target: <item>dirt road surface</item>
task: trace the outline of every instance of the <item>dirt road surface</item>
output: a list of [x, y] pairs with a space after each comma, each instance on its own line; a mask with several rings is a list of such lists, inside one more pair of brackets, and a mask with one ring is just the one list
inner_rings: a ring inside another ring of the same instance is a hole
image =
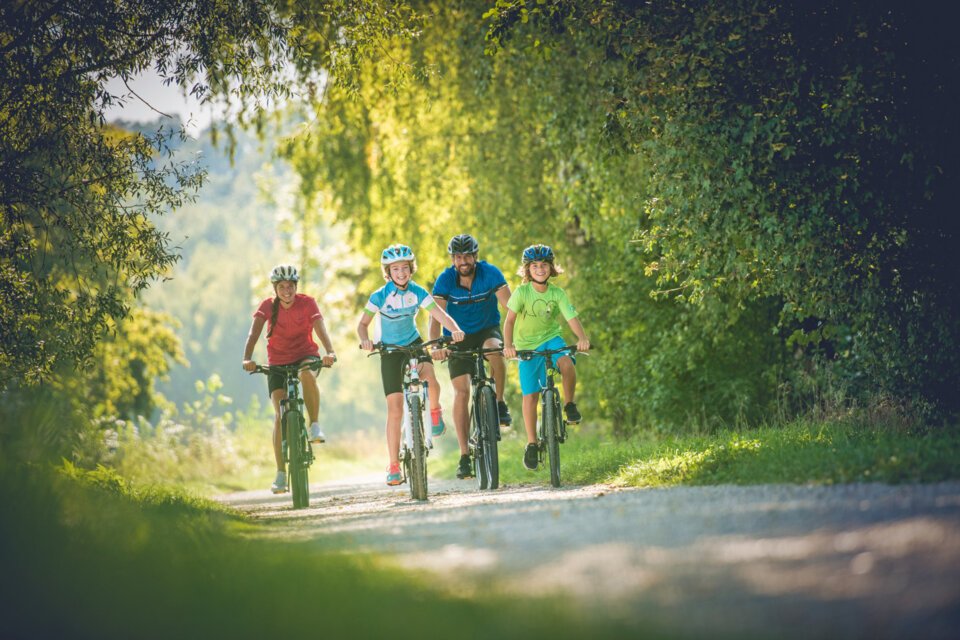
[[265, 491], [224, 495], [221, 499], [263, 523], [262, 535], [311, 540], [327, 550], [384, 553], [403, 566], [426, 571], [462, 594], [481, 588], [536, 595], [559, 593], [586, 614], [614, 618], [641, 631], [651, 624], [677, 634], [694, 637], [827, 638], [960, 638], [960, 483], [891, 486], [874, 484], [826, 486], [731, 486], [655, 489], [616, 489], [600, 485], [554, 489], [537, 485], [508, 486], [492, 492], [479, 492], [474, 482], [431, 479], [429, 502], [412, 502], [406, 487], [386, 488], [380, 475], [312, 486], [310, 508], [293, 511], [288, 494], [276, 497]]

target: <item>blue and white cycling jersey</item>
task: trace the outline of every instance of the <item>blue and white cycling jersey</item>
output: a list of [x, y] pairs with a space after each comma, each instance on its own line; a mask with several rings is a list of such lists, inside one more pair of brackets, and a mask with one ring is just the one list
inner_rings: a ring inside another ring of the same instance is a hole
[[417, 311], [421, 308], [428, 310], [432, 309], [436, 303], [426, 289], [411, 280], [405, 289], [401, 290], [390, 280], [383, 287], [373, 292], [363, 311], [373, 317], [380, 312], [380, 340], [385, 343], [403, 345], [409, 344], [420, 336], [415, 321]]

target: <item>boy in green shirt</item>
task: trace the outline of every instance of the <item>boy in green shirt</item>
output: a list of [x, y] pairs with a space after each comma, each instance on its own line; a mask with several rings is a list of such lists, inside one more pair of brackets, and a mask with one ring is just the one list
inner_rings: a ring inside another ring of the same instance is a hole
[[[522, 277], [522, 283], [512, 294], [507, 305], [508, 309], [503, 328], [505, 358], [515, 358], [517, 350], [548, 350], [563, 347], [561, 315], [578, 339], [577, 351], [587, 352], [590, 347], [590, 342], [564, 290], [548, 282], [549, 278], [563, 272], [556, 264], [554, 252], [548, 245], [536, 244], [524, 250], [518, 275]], [[545, 357], [519, 361], [519, 372], [522, 395], [522, 410], [528, 441], [524, 454], [524, 464], [527, 469], [535, 470], [538, 464], [536, 433], [537, 410], [541, 388], [546, 384], [546, 368]], [[568, 355], [553, 355], [554, 364], [561, 373], [567, 423], [578, 423], [582, 419], [574, 401], [576, 382], [575, 359]]]

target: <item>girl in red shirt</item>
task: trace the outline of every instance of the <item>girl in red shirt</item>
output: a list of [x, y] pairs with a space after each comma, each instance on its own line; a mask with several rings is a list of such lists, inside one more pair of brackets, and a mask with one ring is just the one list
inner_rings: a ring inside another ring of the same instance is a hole
[[[321, 358], [328, 367], [337, 360], [315, 298], [297, 293], [298, 273], [293, 265], [278, 265], [272, 271], [270, 277], [276, 297], [263, 300], [255, 312], [245, 347], [242, 366], [246, 371], [252, 371], [257, 367], [251, 356], [264, 326], [268, 325], [267, 340], [268, 365], [287, 365], [320, 358], [319, 349], [311, 336], [315, 332], [327, 354]], [[281, 444], [282, 432], [280, 403], [287, 395], [282, 376], [271, 373], [268, 377], [268, 388], [275, 412], [273, 444], [278, 474], [272, 486], [274, 494], [287, 491], [287, 481], [282, 458]], [[313, 370], [302, 370], [300, 374], [304, 402], [310, 421], [310, 436], [313, 443], [325, 442], [325, 437], [318, 424], [319, 404], [319, 391]]]

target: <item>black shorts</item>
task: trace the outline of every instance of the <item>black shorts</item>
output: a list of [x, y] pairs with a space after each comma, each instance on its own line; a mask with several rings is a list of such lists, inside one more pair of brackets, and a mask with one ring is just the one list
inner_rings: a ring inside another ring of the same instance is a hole
[[[286, 390], [285, 376], [280, 373], [268, 373], [268, 394], [272, 397], [273, 392], [278, 389]], [[308, 356], [290, 364], [299, 364], [319, 360], [320, 356]]]
[[[462, 348], [471, 349], [480, 348], [490, 338], [495, 338], [499, 340], [502, 346], [503, 340], [502, 334], [498, 326], [492, 326], [466, 336], [462, 342], [454, 344], [454, 348]], [[447, 360], [450, 377], [452, 379], [473, 372], [473, 360], [465, 358], [451, 358]]]
[[[409, 354], [398, 351], [381, 355], [381, 372], [384, 394], [386, 396], [395, 393], [403, 391], [403, 376], [404, 370], [409, 359]], [[418, 360], [422, 363], [428, 363], [433, 361], [428, 355], [423, 355]], [[404, 346], [409, 346], [423, 343], [421, 337]]]

